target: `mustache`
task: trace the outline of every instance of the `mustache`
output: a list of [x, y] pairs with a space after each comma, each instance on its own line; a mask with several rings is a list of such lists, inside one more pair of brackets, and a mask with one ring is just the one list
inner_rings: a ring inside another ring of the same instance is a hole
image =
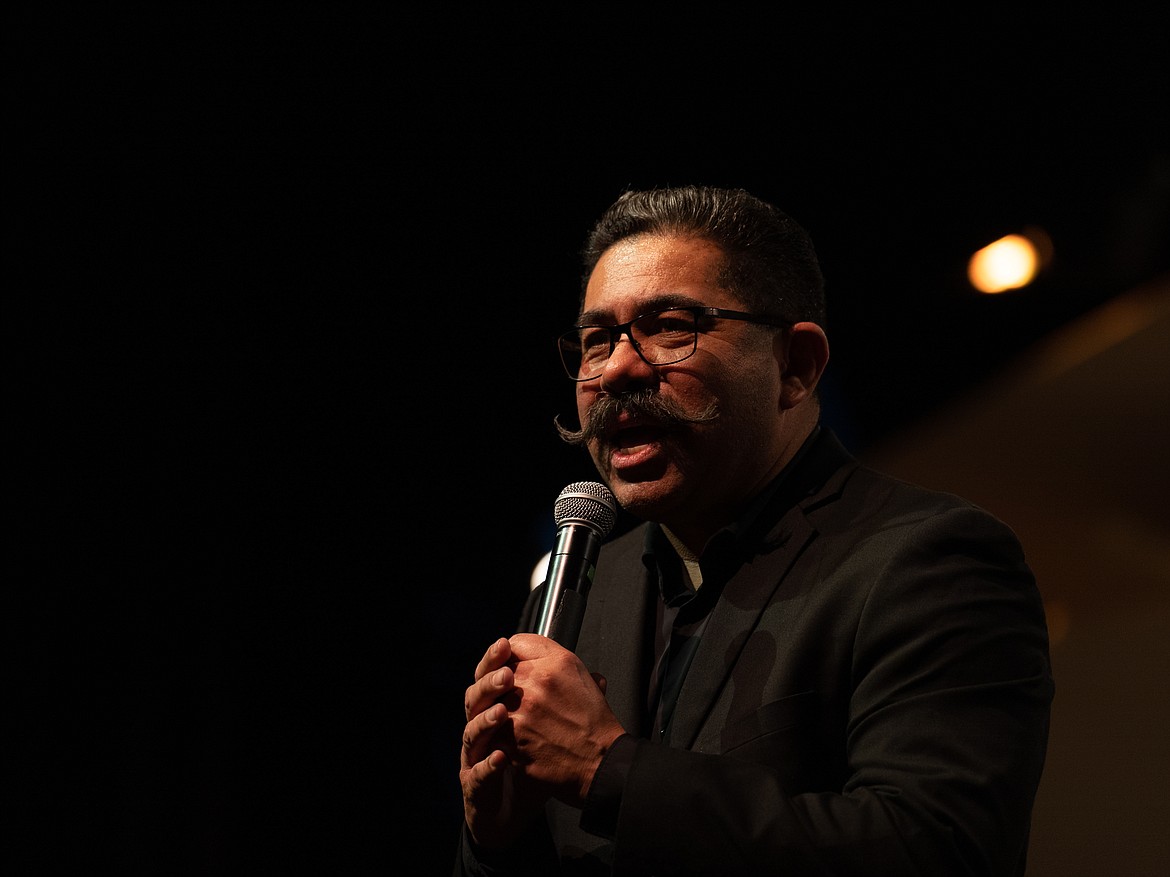
[[656, 391], [645, 388], [624, 393], [600, 395], [586, 412], [580, 429], [573, 430], [561, 425], [559, 414], [554, 419], [554, 425], [561, 438], [570, 445], [583, 445], [600, 436], [607, 423], [620, 414], [626, 413], [652, 421], [658, 425], [669, 429], [686, 425], [714, 421], [720, 413], [718, 404], [713, 401], [702, 410], [694, 414], [687, 413], [675, 400], [663, 397]]

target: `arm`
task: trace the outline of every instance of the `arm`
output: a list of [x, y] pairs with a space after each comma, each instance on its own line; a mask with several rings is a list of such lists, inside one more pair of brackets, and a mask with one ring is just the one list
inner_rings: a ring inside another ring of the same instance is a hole
[[[839, 688], [843, 782], [809, 790], [788, 789], [782, 771], [762, 765], [754, 752], [742, 758], [672, 749], [640, 742], [625, 780], [615, 836], [615, 874], [648, 871], [681, 874], [1022, 874], [1031, 807], [1043, 762], [1052, 692], [1044, 620], [1038, 595], [1012, 533], [989, 516], [970, 508], [952, 508], [928, 518], [890, 528], [851, 548], [834, 570], [822, 570], [826, 558], [813, 556], [805, 572], [842, 596], [821, 597], [820, 610], [804, 622], [802, 650], [826, 669], [814, 680], [820, 689]], [[800, 759], [806, 751], [785, 751], [792, 738], [779, 734], [752, 744], [773, 747], [769, 760]]]

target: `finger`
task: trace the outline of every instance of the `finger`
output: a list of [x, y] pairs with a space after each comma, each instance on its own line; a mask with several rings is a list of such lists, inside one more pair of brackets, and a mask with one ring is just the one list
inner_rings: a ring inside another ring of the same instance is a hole
[[471, 766], [469, 776], [470, 784], [473, 788], [483, 784], [491, 775], [499, 772], [508, 762], [506, 755], [499, 749], [491, 751], [482, 759]]
[[600, 673], [594, 672], [590, 674], [597, 684], [602, 694], [605, 694], [607, 686], [607, 678]]
[[[466, 724], [463, 736], [463, 744], [461, 750], [461, 766], [465, 770], [490, 757], [493, 752], [495, 734], [507, 714], [506, 708], [497, 704], [478, 714]], [[502, 751], [499, 758], [503, 758]]]
[[466, 689], [464, 705], [465, 709], [465, 717], [468, 721], [485, 710], [512, 691], [515, 685], [515, 673], [510, 667], [500, 667], [491, 673], [482, 677]]
[[529, 660], [541, 657], [557, 651], [568, 651], [554, 640], [535, 634], [515, 634], [507, 640], [511, 655], [519, 660]]
[[508, 639], [501, 637], [491, 645], [475, 668], [474, 679], [478, 680], [489, 673], [505, 665], [512, 657], [511, 647]]
[[480, 809], [480, 801], [486, 802], [488, 811], [494, 810], [492, 803], [500, 798], [503, 783], [507, 773], [508, 761], [502, 752], [495, 750], [485, 758], [462, 770], [460, 774], [465, 813], [468, 818], [468, 824], [473, 827], [476, 820], [472, 818]]

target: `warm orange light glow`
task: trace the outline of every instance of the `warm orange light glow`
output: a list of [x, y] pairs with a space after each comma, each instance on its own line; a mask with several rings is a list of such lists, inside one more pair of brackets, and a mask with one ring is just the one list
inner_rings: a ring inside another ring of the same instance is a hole
[[1034, 243], [1024, 235], [1010, 234], [979, 250], [971, 257], [968, 267], [968, 279], [979, 292], [996, 293], [1025, 286], [1034, 280], [1040, 266], [1040, 256]]

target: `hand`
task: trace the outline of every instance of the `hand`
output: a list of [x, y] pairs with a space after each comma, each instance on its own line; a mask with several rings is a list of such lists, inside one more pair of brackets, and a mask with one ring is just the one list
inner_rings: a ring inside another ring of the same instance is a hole
[[533, 790], [500, 745], [511, 739], [507, 708], [498, 700], [513, 694], [514, 673], [508, 663], [512, 658], [509, 640], [501, 638], [491, 645], [477, 666], [474, 675], [475, 681], [465, 692], [465, 726], [461, 756], [460, 780], [463, 793], [465, 820], [476, 843], [486, 848], [499, 849], [506, 847], [522, 834], [530, 820], [539, 812], [547, 797]]
[[606, 680], [598, 674], [590, 674], [574, 654], [541, 635], [523, 634], [494, 642], [475, 669], [475, 681], [465, 692], [465, 724], [460, 773], [466, 822], [477, 844], [499, 850], [518, 838], [552, 794], [575, 806], [581, 806], [602, 756], [624, 730], [604, 700]]
[[502, 701], [508, 713], [494, 713], [495, 720], [509, 727], [511, 739], [504, 746], [513, 765], [521, 770], [525, 780], [536, 784], [546, 793], [578, 808], [583, 805], [594, 775], [604, 755], [624, 730], [605, 700], [605, 679], [589, 672], [577, 656], [550, 639], [534, 634], [516, 634], [507, 641], [511, 659], [510, 685]]

